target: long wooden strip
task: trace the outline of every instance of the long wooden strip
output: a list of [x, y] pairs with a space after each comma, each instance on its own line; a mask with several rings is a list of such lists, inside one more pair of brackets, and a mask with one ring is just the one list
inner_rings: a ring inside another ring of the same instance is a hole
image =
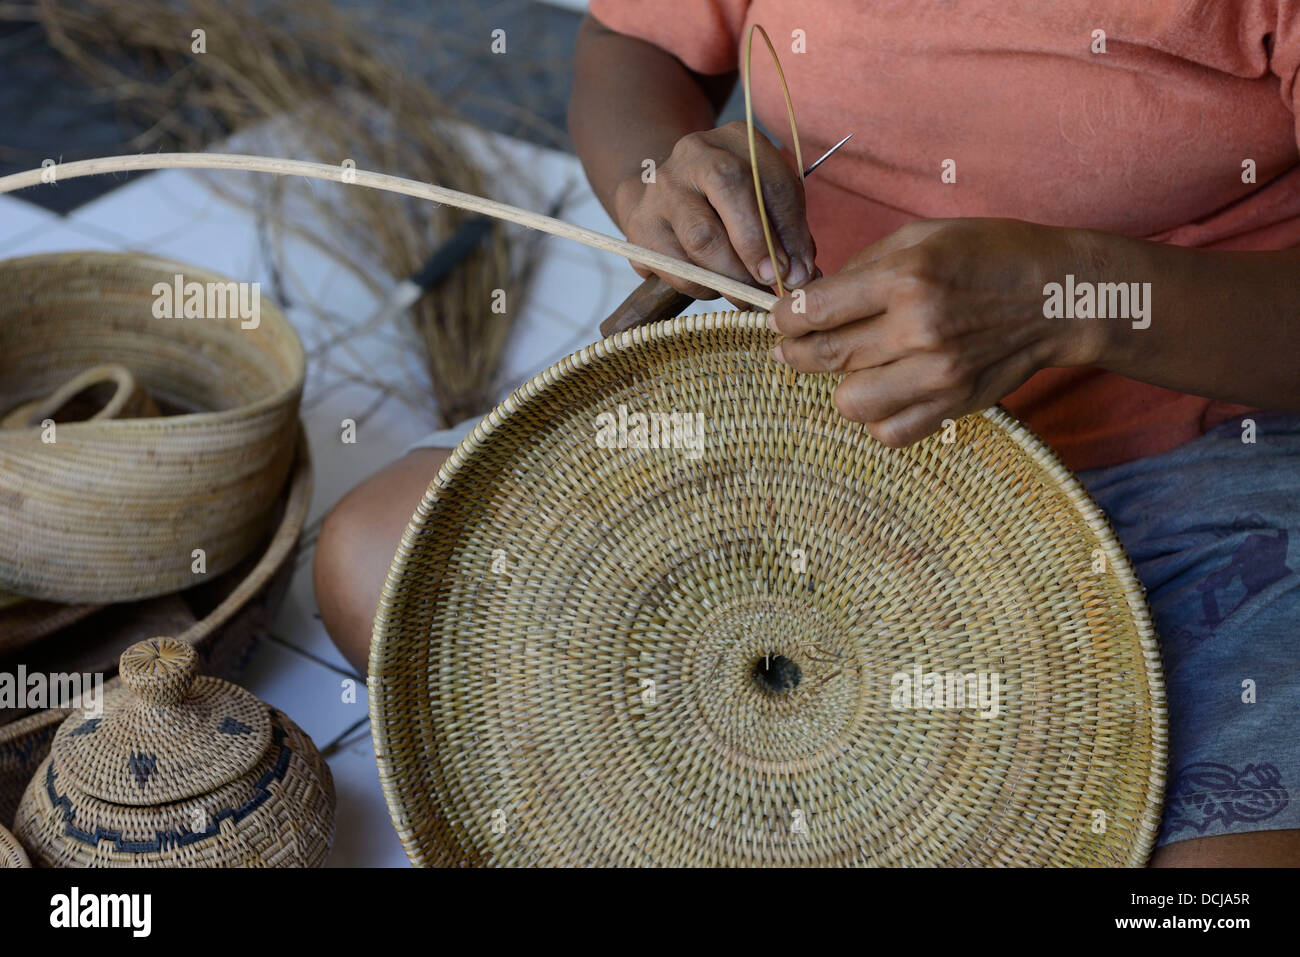
[[54, 176], [54, 182], [99, 174], [181, 168], [257, 172], [304, 177], [372, 188], [437, 202], [500, 219], [606, 251], [651, 268], [709, 287], [732, 299], [768, 312], [777, 301], [778, 297], [710, 271], [590, 229], [479, 196], [400, 177], [315, 162], [238, 154], [202, 153], [153, 153], [81, 160], [0, 177], [0, 194], [41, 184]]

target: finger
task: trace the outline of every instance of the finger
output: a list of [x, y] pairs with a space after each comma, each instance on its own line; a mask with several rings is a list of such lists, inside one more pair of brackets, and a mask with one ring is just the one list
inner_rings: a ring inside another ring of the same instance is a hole
[[934, 399], [906, 407], [884, 420], [867, 424], [867, 430], [884, 445], [891, 448], [902, 448], [919, 441], [939, 430], [947, 419], [959, 417], [962, 413], [952, 413], [941, 399]]
[[846, 373], [884, 365], [899, 359], [905, 354], [905, 349], [891, 340], [883, 315], [861, 320], [831, 330], [811, 332], [799, 337], [785, 339], [773, 350], [777, 358], [799, 372], [812, 373]]
[[[692, 261], [679, 242], [671, 226], [666, 220], [656, 217], [653, 222], [639, 224], [634, 234], [629, 234], [629, 241], [646, 248], [685, 261]], [[634, 270], [644, 278], [657, 274], [676, 290], [699, 300], [707, 301], [720, 297], [718, 292], [693, 282], [655, 270], [638, 263], [632, 263]]]
[[754, 280], [734, 249], [725, 225], [713, 208], [699, 198], [680, 204], [672, 211], [672, 227], [679, 247], [684, 250], [689, 260], [705, 268], [743, 283], [752, 284]]
[[[755, 132], [755, 158], [764, 199], [782, 277], [788, 286], [799, 287], [811, 279], [815, 270], [816, 247], [809, 230], [806, 213], [806, 200], [801, 176], [782, 153], [765, 135]], [[737, 156], [748, 173], [746, 209], [752, 208], [754, 216], [758, 216], [749, 151], [746, 123], [737, 121], [716, 130], [709, 141], [720, 148]], [[761, 231], [760, 219], [754, 249], [755, 260], [741, 254], [757, 280], [772, 285], [776, 274], [764, 268], [771, 258]]]
[[[815, 274], [816, 247], [809, 228], [806, 212], [806, 199], [802, 181], [783, 155], [764, 138], [756, 140], [764, 202], [774, 234], [774, 245], [782, 252], [790, 267], [781, 274], [786, 285], [796, 287], [806, 284]], [[765, 248], [764, 261], [768, 259]], [[763, 262], [758, 267], [763, 272]]]
[[776, 330], [788, 337], [793, 338], [815, 331], [832, 329], [854, 321], [879, 315], [885, 311], [892, 278], [887, 259], [811, 281], [801, 289], [793, 290], [773, 307], [771, 314]]
[[834, 405], [841, 415], [852, 421], [863, 423], [875, 423], [883, 421], [918, 403], [932, 401], [937, 397], [929, 390], [917, 383], [924, 380], [923, 360], [917, 357], [910, 357], [884, 365], [856, 371], [846, 376], [837, 386], [833, 394]]
[[790, 183], [792, 174], [788, 167], [775, 169], [768, 162], [766, 175], [760, 165], [760, 180], [765, 180], [764, 192], [768, 202], [769, 222], [773, 225], [775, 262], [773, 266], [763, 230], [755, 193], [752, 172], [748, 164], [735, 154], [723, 149], [711, 148], [694, 167], [694, 183], [700, 194], [715, 211], [725, 228], [730, 243], [752, 280], [769, 286], [775, 283], [778, 273], [802, 284], [810, 274], [806, 249], [800, 248], [800, 257], [792, 262], [782, 239], [782, 227], [797, 236], [798, 228], [791, 222], [803, 219], [801, 198], [797, 197], [798, 187]]
[[1008, 356], [981, 372], [971, 387], [948, 389], [877, 420], [867, 422], [868, 431], [886, 446], [898, 448], [917, 442], [943, 427], [945, 421], [983, 410], [993, 405], [1022, 384], [1043, 364], [1046, 354], [1040, 344], [1032, 344]]

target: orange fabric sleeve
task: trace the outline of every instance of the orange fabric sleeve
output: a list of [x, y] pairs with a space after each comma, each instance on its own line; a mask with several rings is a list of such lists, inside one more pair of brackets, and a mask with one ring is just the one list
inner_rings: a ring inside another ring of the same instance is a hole
[[617, 32], [644, 40], [674, 55], [690, 69], [700, 74], [723, 74], [737, 70], [739, 42], [750, 0], [590, 0], [589, 11], [600, 23]]

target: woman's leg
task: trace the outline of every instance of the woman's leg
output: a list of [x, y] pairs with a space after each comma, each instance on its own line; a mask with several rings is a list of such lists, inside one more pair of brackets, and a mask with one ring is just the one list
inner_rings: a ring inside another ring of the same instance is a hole
[[1150, 862], [1150, 867], [1294, 867], [1300, 864], [1300, 830], [1287, 829], [1268, 831], [1257, 831], [1194, 839], [1166, 844], [1157, 848]]
[[323, 623], [342, 655], [362, 674], [366, 674], [373, 620], [391, 561], [408, 524], [431, 480], [452, 450], [423, 448], [411, 451], [358, 485], [343, 497], [328, 514], [321, 529], [315, 550], [314, 579], [316, 598]]
[[1300, 418], [1256, 412], [1257, 442], [1243, 444], [1241, 427], [1235, 419], [1168, 453], [1079, 474], [1108, 515], [1145, 585], [1162, 652], [1169, 719], [1169, 754], [1163, 823], [1152, 866], [1300, 866], [1300, 680], [1300, 456]]

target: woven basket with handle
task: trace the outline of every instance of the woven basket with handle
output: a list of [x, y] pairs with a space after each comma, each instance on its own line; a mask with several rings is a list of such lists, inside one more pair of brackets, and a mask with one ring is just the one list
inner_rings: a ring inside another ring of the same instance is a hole
[[[282, 313], [262, 299], [255, 329], [229, 307], [229, 280], [192, 266], [138, 254], [66, 253], [0, 262], [0, 413], [14, 427], [0, 428], [0, 591], [57, 602], [94, 603], [125, 601], [175, 591], [195, 584], [196, 550], [201, 550], [206, 575], [216, 575], [238, 563], [261, 539], [293, 460], [297, 412], [306, 364], [300, 342]], [[124, 367], [157, 402], [180, 415], [55, 422], [53, 432], [29, 421], [41, 401], [91, 369], [108, 364]], [[169, 318], [155, 290], [159, 283], [173, 287], [178, 274], [186, 282], [227, 290], [210, 301], [220, 316]]]
[[489, 415], [444, 464], [406, 530], [386, 581], [371, 648], [371, 716], [381, 780], [396, 828], [413, 863], [449, 865], [1141, 865], [1153, 847], [1164, 789], [1166, 720], [1159, 655], [1141, 588], [1106, 519], [1077, 481], [1033, 434], [997, 408], [903, 450], [888, 450], [832, 408], [833, 376], [795, 375], [768, 356], [776, 340], [760, 314], [735, 313], [677, 318], [591, 345], [534, 378]]

